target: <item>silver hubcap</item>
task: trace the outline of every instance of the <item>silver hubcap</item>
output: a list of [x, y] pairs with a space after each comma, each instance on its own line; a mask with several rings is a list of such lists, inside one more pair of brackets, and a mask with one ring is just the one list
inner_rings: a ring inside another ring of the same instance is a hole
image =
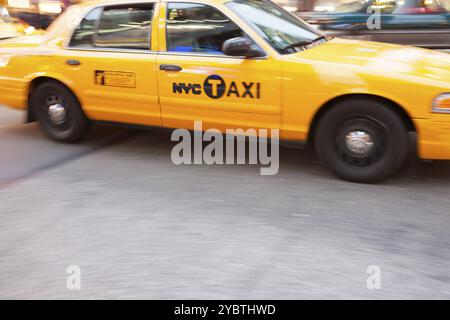
[[346, 146], [350, 152], [359, 155], [365, 155], [371, 152], [374, 147], [374, 143], [371, 135], [364, 131], [352, 131], [347, 134], [345, 138], [345, 142]]
[[51, 120], [51, 121], [57, 125], [64, 123], [64, 122], [66, 118], [66, 112], [64, 107], [62, 104], [56, 103], [57, 104], [53, 104], [48, 107], [48, 113]]

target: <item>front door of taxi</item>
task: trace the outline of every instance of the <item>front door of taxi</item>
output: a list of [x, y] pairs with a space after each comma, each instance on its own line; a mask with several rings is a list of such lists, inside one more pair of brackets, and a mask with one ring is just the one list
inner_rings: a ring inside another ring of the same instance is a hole
[[168, 2], [160, 14], [166, 16], [165, 34], [166, 38], [166, 51], [160, 51], [157, 60], [157, 74], [163, 125], [168, 127], [193, 129], [194, 121], [202, 120], [203, 128], [216, 128], [221, 130], [237, 128], [278, 128], [281, 114], [281, 68], [279, 63], [270, 57], [254, 59], [237, 58], [224, 55], [221, 49], [224, 40], [245, 35], [243, 31], [217, 8], [208, 5], [190, 2]]

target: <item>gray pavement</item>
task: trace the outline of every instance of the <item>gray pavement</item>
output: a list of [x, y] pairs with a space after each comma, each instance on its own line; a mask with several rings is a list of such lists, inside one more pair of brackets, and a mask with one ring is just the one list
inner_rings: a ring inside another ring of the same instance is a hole
[[[97, 298], [200, 299], [302, 299], [340, 298], [387, 299], [403, 298], [450, 299], [450, 162], [422, 163], [413, 159], [402, 173], [378, 185], [353, 184], [336, 179], [320, 166], [312, 151], [282, 148], [279, 175], [260, 176], [258, 166], [174, 166], [170, 159], [171, 143], [169, 134], [155, 131], [142, 132], [99, 126], [81, 144], [65, 145], [49, 141], [40, 132], [37, 124], [21, 124], [23, 114], [0, 107], [0, 299]], [[81, 267], [81, 290], [68, 290], [66, 269], [70, 264]], [[378, 265], [381, 270], [381, 290], [369, 290], [366, 285], [368, 265]]]

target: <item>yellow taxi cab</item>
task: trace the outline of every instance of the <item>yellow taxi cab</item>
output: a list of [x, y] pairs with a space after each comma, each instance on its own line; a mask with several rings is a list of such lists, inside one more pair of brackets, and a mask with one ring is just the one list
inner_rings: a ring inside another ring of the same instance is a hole
[[46, 35], [0, 41], [0, 104], [28, 111], [28, 121], [39, 121], [44, 132], [52, 139], [68, 142], [80, 140], [94, 121], [193, 129], [194, 121], [202, 120], [204, 129], [215, 128], [222, 130], [237, 128], [278, 128], [282, 140], [311, 143], [322, 162], [339, 177], [358, 182], [378, 181], [398, 171], [404, 163], [411, 148], [408, 132], [416, 132], [419, 157], [426, 159], [450, 159], [450, 55], [412, 47], [325, 37], [295, 16], [266, 0], [107, 0], [72, 6], [51, 25]]

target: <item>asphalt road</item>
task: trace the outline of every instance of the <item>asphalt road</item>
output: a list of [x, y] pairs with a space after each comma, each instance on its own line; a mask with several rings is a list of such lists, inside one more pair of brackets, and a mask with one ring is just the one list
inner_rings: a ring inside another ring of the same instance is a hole
[[[279, 175], [261, 177], [257, 166], [243, 165], [237, 166], [173, 165], [170, 158], [172, 144], [169, 134], [155, 131], [143, 132], [97, 126], [88, 139], [79, 144], [65, 145], [49, 141], [40, 132], [37, 124], [21, 124], [23, 114], [0, 107], [0, 298], [41, 299], [56, 298], [241, 299], [364, 298], [386, 299], [407, 298], [450, 299], [450, 162], [422, 163], [413, 159], [401, 174], [381, 184], [370, 186], [339, 181], [321, 167], [311, 150], [282, 148]], [[381, 269], [381, 289], [368, 290], [366, 270], [372, 264]], [[69, 265], [80, 266], [81, 290], [69, 290], [66, 285]]]

